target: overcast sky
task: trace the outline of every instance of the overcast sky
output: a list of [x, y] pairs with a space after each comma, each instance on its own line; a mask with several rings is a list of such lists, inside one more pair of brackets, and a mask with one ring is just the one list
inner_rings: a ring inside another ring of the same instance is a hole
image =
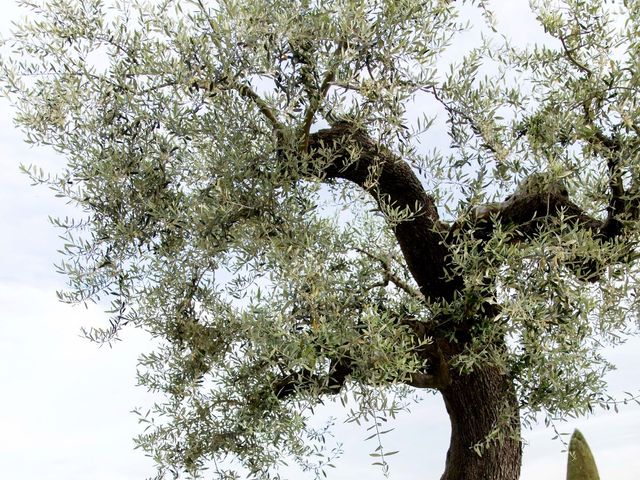
[[[53, 264], [60, 259], [56, 251], [61, 245], [57, 232], [48, 222], [48, 215], [65, 213], [67, 207], [48, 190], [29, 186], [28, 178], [17, 170], [20, 163], [56, 168], [63, 160], [46, 149], [30, 148], [22, 142], [22, 135], [12, 127], [10, 108], [5, 99], [0, 99], [0, 217], [4, 226], [0, 241], [0, 459], [0, 477], [15, 480], [111, 480], [142, 479], [153, 474], [153, 464], [139, 451], [134, 451], [131, 438], [141, 431], [131, 410], [135, 407], [149, 405], [153, 399], [143, 389], [134, 387], [137, 355], [149, 349], [148, 339], [140, 331], [124, 331], [123, 341], [110, 348], [100, 348], [80, 337], [80, 326], [99, 325], [105, 318], [100, 311], [64, 305], [57, 301], [55, 291], [64, 287], [64, 278], [56, 274]], [[410, 414], [401, 415], [384, 445], [401, 453], [391, 458], [391, 478], [401, 480], [438, 480], [442, 471], [449, 435], [447, 416], [440, 398], [434, 396], [415, 406]], [[591, 445], [603, 479], [636, 480], [640, 471], [640, 406], [627, 406], [620, 413], [604, 412], [587, 419], [571, 420], [560, 426], [564, 433], [580, 427]], [[524, 433], [527, 443], [522, 480], [564, 479], [566, 458], [561, 442], [551, 440], [555, 433], [541, 425]], [[376, 446], [362, 441], [369, 432], [339, 423], [335, 433], [344, 445], [345, 453], [329, 476], [335, 479], [384, 478], [379, 470], [370, 466], [369, 454]], [[620, 369], [609, 377], [612, 392], [637, 391], [640, 387], [640, 374], [637, 367], [640, 356], [640, 341], [633, 341], [611, 353], [610, 357]], [[502, 0], [498, 9], [508, 32], [525, 42], [541, 36], [530, 16], [525, 15], [526, 2], [521, 0]], [[7, 35], [10, 21], [18, 16], [14, 0], [1, 0], [0, 35]]]

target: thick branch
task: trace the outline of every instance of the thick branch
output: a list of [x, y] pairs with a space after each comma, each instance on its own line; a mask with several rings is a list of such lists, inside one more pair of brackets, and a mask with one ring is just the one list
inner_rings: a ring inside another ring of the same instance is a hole
[[[414, 211], [416, 215], [410, 220], [401, 222], [394, 227], [394, 232], [410, 271], [420, 288], [422, 294], [429, 300], [451, 300], [456, 290], [462, 286], [462, 279], [449, 274], [447, 266], [448, 249], [443, 243], [443, 238], [439, 228], [439, 218], [433, 197], [427, 194], [417, 177], [409, 165], [386, 148], [375, 143], [364, 131], [356, 129], [350, 122], [340, 122], [328, 129], [320, 130], [310, 136], [309, 149], [310, 154], [330, 160], [320, 174], [329, 179], [346, 179], [367, 190], [381, 207], [386, 206]], [[352, 158], [351, 151], [359, 149], [359, 158]]]
[[447, 242], [456, 242], [456, 236], [465, 231], [473, 230], [474, 236], [482, 240], [488, 240], [493, 234], [496, 224], [509, 228], [512, 235], [513, 241], [523, 241], [538, 234], [540, 226], [551, 219], [563, 215], [566, 221], [570, 223], [592, 231], [597, 236], [603, 238], [606, 228], [606, 223], [587, 214], [578, 206], [570, 200], [567, 191], [562, 182], [551, 180], [547, 185], [539, 174], [535, 174], [523, 181], [516, 191], [503, 202], [486, 204], [475, 207], [469, 218], [456, 222], [450, 227]]
[[[604, 243], [613, 239], [622, 233], [622, 229], [617, 227], [619, 223], [616, 218], [610, 216], [604, 221], [592, 217], [571, 201], [565, 191], [556, 189], [546, 191], [521, 193], [517, 192], [504, 202], [485, 205], [476, 208], [477, 214], [470, 220], [456, 222], [451, 228], [446, 242], [455, 243], [462, 232], [472, 230], [475, 238], [485, 241], [490, 239], [497, 224], [509, 229], [512, 242], [526, 241], [539, 235], [541, 227], [551, 219], [562, 215], [565, 222], [591, 231], [594, 238]], [[595, 259], [577, 258], [569, 261], [567, 265], [580, 278], [587, 281], [597, 281], [603, 264]], [[616, 226], [611, 225], [616, 221]]]
[[604, 226], [603, 222], [588, 215], [584, 211], [565, 196], [559, 193], [543, 192], [533, 194], [513, 197], [508, 201], [503, 203], [504, 207], [499, 213], [498, 218], [501, 224], [515, 226], [523, 237], [528, 237], [535, 234], [541, 221], [558, 216], [562, 213], [567, 220], [584, 228], [592, 230], [596, 234], [600, 232]]
[[628, 203], [626, 199], [626, 194], [623, 181], [623, 173], [620, 167], [619, 158], [622, 149], [622, 145], [618, 138], [614, 136], [611, 137], [604, 134], [595, 122], [595, 116], [588, 102], [588, 101], [583, 102], [584, 116], [585, 120], [593, 131], [593, 136], [586, 139], [593, 149], [606, 159], [609, 176], [610, 199], [607, 209], [608, 213], [607, 220], [602, 230], [602, 236], [609, 239], [616, 237], [622, 233], [622, 227], [621, 217], [628, 213]]
[[417, 388], [424, 388], [439, 389], [444, 388], [444, 386], [437, 376], [430, 374], [419, 372], [414, 372], [410, 374], [409, 378], [406, 383], [408, 385]]
[[272, 385], [273, 391], [277, 398], [281, 400], [288, 398], [296, 394], [296, 392], [309, 388], [314, 389], [314, 393], [333, 395], [339, 393], [353, 369], [346, 360], [332, 360], [330, 370], [328, 375], [322, 377], [307, 370], [299, 372], [292, 373], [281, 378]]

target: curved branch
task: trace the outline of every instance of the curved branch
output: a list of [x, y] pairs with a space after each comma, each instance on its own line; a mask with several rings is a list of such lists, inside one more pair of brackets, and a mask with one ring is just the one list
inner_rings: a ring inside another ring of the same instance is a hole
[[564, 35], [560, 34], [557, 36], [561, 43], [564, 52], [566, 57], [572, 65], [580, 71], [584, 73], [589, 77], [593, 77], [593, 72], [575, 57], [574, 52], [578, 50], [578, 47], [570, 48], [567, 42], [567, 39]]
[[567, 222], [592, 231], [595, 235], [604, 238], [604, 232], [606, 228], [606, 222], [594, 218], [588, 215], [579, 207], [562, 194], [549, 192], [539, 192], [534, 194], [520, 195], [514, 195], [505, 202], [482, 205], [475, 208], [476, 213], [472, 219], [464, 221], [455, 222], [450, 228], [446, 243], [455, 243], [457, 238], [462, 232], [472, 230], [475, 237], [486, 242], [492, 235], [497, 224], [510, 229], [513, 242], [525, 241], [537, 235], [542, 224], [552, 218], [563, 216]]
[[609, 181], [610, 197], [607, 209], [608, 216], [603, 231], [604, 238], [614, 238], [622, 233], [623, 225], [620, 219], [628, 213], [629, 207], [626, 197], [626, 192], [624, 187], [623, 176], [619, 160], [619, 156], [623, 148], [619, 138], [605, 135], [597, 125], [594, 118], [595, 116], [587, 100], [585, 100], [582, 105], [584, 112], [584, 119], [591, 128], [594, 135], [585, 139], [596, 152], [600, 154], [606, 161], [609, 175]]
[[[324, 169], [318, 175], [328, 179], [343, 179], [348, 180], [367, 190], [374, 198], [380, 207], [389, 206], [416, 212], [412, 219], [398, 223], [393, 229], [408, 267], [424, 296], [428, 301], [451, 300], [462, 285], [462, 279], [450, 274], [447, 261], [449, 252], [443, 241], [443, 234], [434, 198], [426, 193], [421, 183], [409, 165], [388, 149], [375, 143], [363, 130], [355, 128], [350, 122], [338, 122], [330, 128], [313, 133], [309, 140], [309, 152], [312, 157], [326, 159]], [[360, 152], [358, 158], [353, 158], [353, 150]]]
[[560, 193], [544, 192], [520, 196], [515, 196], [503, 203], [503, 207], [497, 217], [500, 224], [515, 226], [523, 239], [530, 236], [534, 235], [542, 221], [562, 214], [568, 222], [590, 230], [597, 234], [601, 232], [604, 227], [604, 222], [588, 215], [579, 207], [568, 199], [568, 197]]
[[309, 370], [305, 369], [299, 372], [295, 372], [282, 377], [272, 384], [273, 391], [277, 398], [281, 400], [291, 397], [301, 390], [310, 387], [320, 394], [334, 395], [339, 393], [353, 370], [350, 364], [345, 360], [332, 360], [329, 372], [326, 376], [321, 376], [313, 373]]

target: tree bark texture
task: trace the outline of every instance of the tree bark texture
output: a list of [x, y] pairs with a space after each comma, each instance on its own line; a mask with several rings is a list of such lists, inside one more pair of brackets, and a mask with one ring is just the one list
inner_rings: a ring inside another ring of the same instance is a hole
[[[445, 471], [440, 480], [515, 480], [519, 479], [522, 456], [517, 396], [511, 380], [493, 367], [466, 375], [454, 375], [449, 386], [441, 390], [451, 424], [451, 436], [449, 449], [447, 454]], [[479, 454], [474, 451], [473, 447], [486, 441], [496, 429], [500, 429], [500, 439], [490, 443]]]

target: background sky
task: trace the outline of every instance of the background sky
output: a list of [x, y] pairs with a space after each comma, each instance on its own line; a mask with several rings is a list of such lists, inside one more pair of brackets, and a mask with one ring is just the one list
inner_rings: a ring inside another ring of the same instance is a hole
[[[123, 340], [112, 347], [99, 348], [80, 336], [80, 326], [100, 325], [106, 317], [98, 310], [58, 303], [55, 292], [64, 287], [64, 278], [56, 274], [53, 264], [60, 258], [56, 250], [62, 246], [58, 234], [48, 221], [48, 216], [72, 212], [46, 188], [29, 186], [29, 179], [18, 171], [19, 164], [35, 164], [55, 170], [65, 160], [46, 149], [28, 147], [11, 123], [12, 113], [5, 99], [0, 98], [0, 217], [4, 232], [0, 237], [0, 438], [0, 477], [15, 480], [112, 480], [143, 479], [153, 474], [153, 463], [139, 451], [134, 450], [131, 438], [141, 431], [132, 409], [151, 405], [153, 397], [135, 385], [137, 355], [149, 349], [149, 341], [141, 331], [124, 330]], [[410, 413], [401, 415], [393, 425], [396, 429], [385, 438], [385, 448], [401, 452], [390, 458], [392, 480], [438, 480], [442, 471], [448, 442], [449, 430], [445, 409], [439, 397], [429, 396], [424, 402], [415, 405]], [[640, 471], [640, 406], [621, 407], [620, 413], [601, 412], [589, 418], [573, 419], [560, 425], [560, 431], [568, 433], [579, 427], [591, 445], [603, 479], [636, 480]], [[330, 473], [331, 479], [384, 478], [379, 469], [370, 466], [372, 460], [368, 455], [377, 445], [362, 440], [369, 435], [364, 429], [341, 423], [338, 409], [329, 406], [322, 414], [338, 416], [335, 432], [344, 447], [344, 454]], [[565, 479], [566, 454], [552, 429], [539, 425], [525, 433], [526, 446], [522, 479]], [[608, 354], [619, 369], [609, 377], [611, 392], [636, 391], [640, 388], [640, 374], [637, 367], [640, 356], [640, 340], [634, 340]], [[494, 1], [503, 29], [523, 42], [539, 40], [542, 35], [526, 12], [527, 4], [524, 0]], [[8, 33], [11, 21], [20, 16], [14, 0], [1, 0], [0, 37]]]

